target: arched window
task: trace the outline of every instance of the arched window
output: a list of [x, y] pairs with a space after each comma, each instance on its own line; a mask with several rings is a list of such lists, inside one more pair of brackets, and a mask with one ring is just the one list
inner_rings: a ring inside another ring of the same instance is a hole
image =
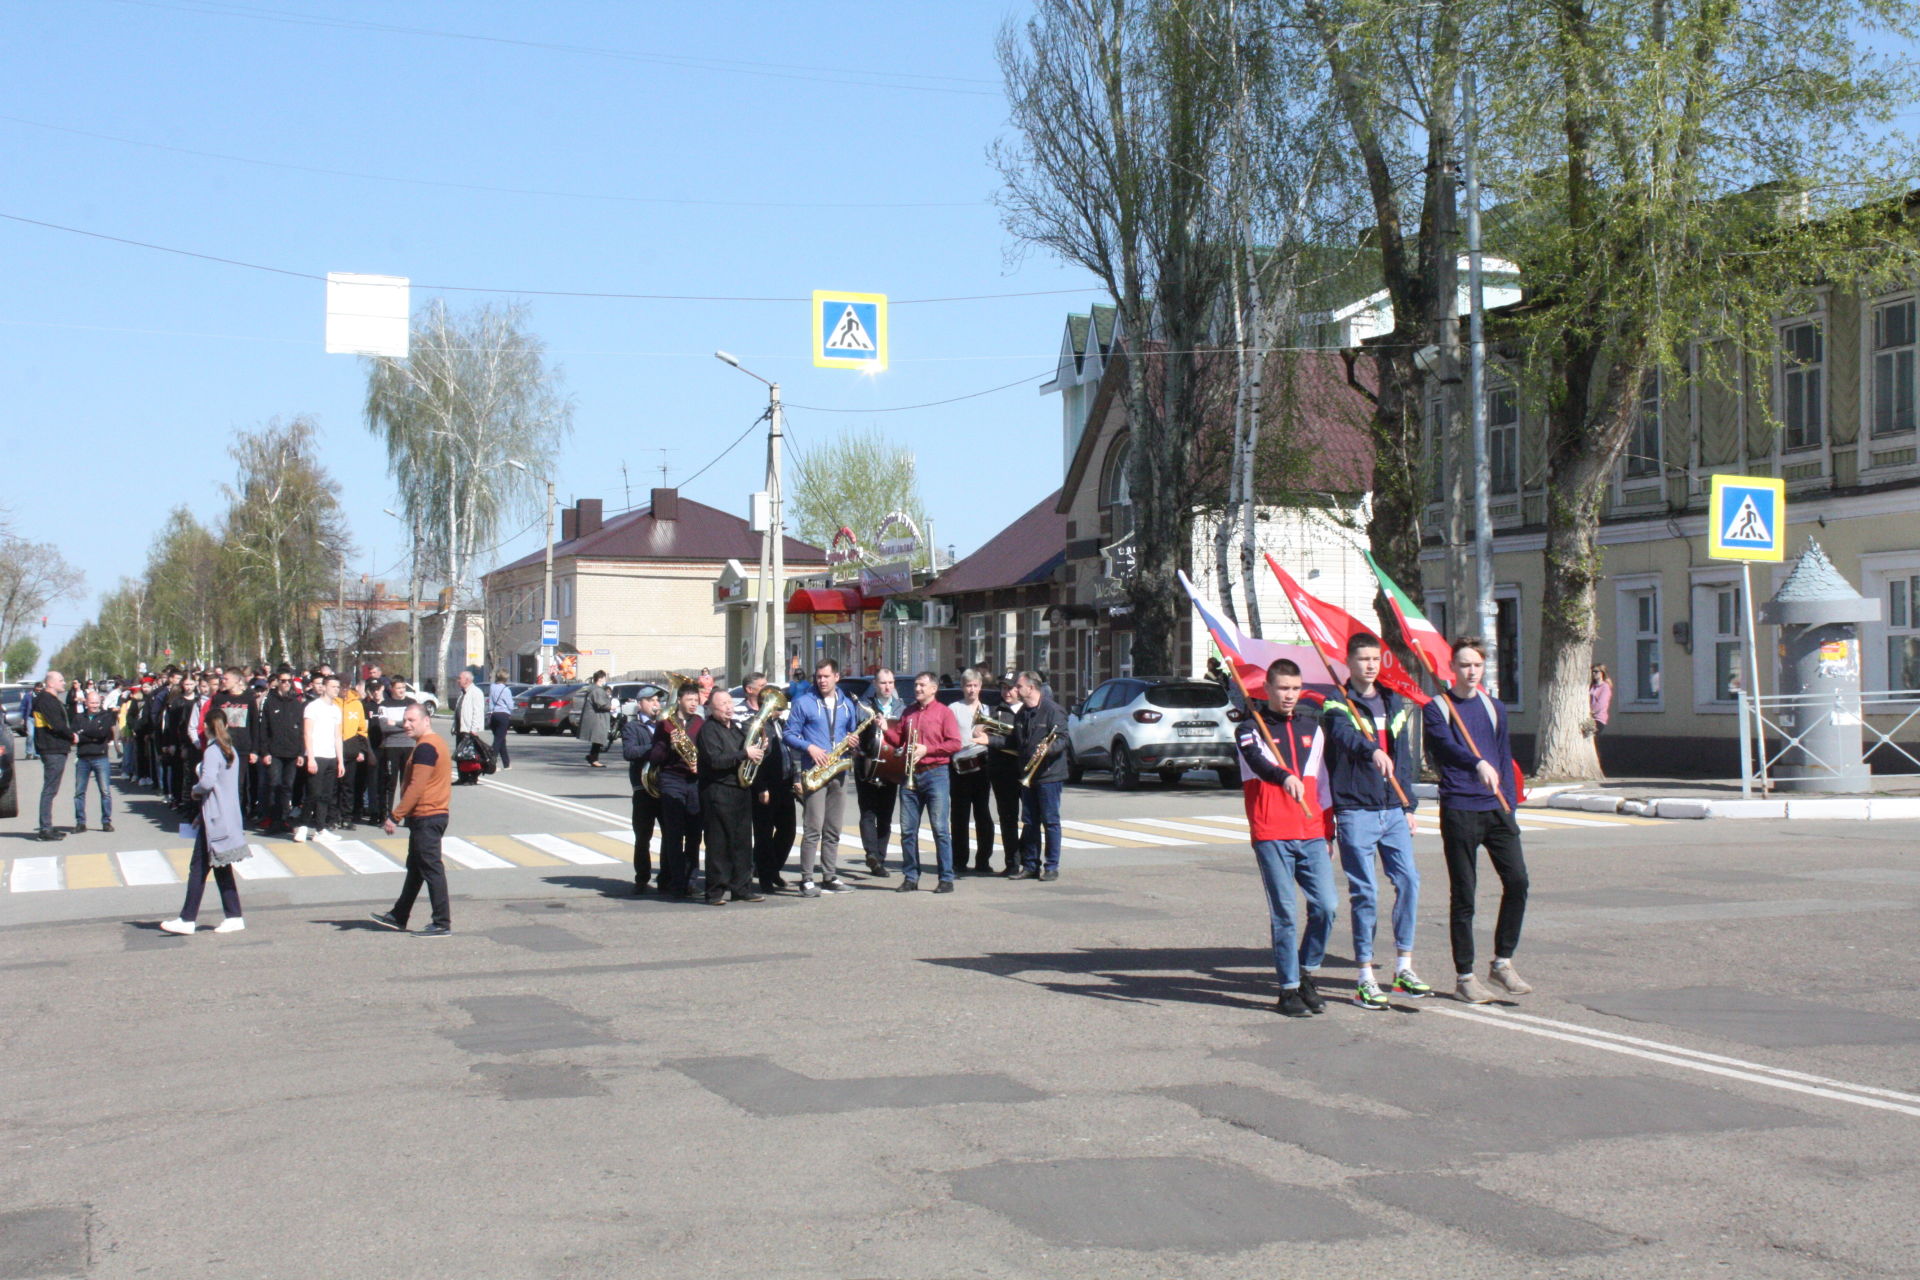
[[1111, 539], [1117, 541], [1133, 529], [1130, 469], [1131, 447], [1130, 438], [1123, 437], [1109, 447], [1101, 491], [1101, 503], [1109, 510]]

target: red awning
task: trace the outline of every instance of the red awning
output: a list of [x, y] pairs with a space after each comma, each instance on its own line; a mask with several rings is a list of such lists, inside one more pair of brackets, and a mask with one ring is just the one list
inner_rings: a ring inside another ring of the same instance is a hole
[[864, 609], [880, 607], [881, 600], [867, 598], [857, 589], [825, 588], [796, 589], [788, 599], [786, 609], [789, 614], [857, 613]]

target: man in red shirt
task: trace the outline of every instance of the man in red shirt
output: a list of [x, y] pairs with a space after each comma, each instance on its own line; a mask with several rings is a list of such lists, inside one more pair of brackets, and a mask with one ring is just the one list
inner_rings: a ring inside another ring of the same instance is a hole
[[896, 892], [917, 891], [920, 874], [919, 835], [922, 811], [926, 811], [933, 830], [938, 866], [936, 893], [951, 893], [955, 887], [950, 824], [950, 760], [963, 746], [952, 710], [937, 700], [938, 679], [931, 671], [923, 671], [914, 679], [915, 702], [886, 730], [886, 742], [897, 747], [911, 740], [907, 779], [899, 787], [900, 822], [904, 877]]
[[[1281, 991], [1275, 1010], [1286, 1017], [1304, 1017], [1324, 1011], [1325, 1001], [1315, 987], [1313, 974], [1323, 961], [1337, 905], [1327, 839], [1330, 820], [1321, 800], [1328, 795], [1324, 763], [1325, 736], [1316, 707], [1302, 703], [1303, 681], [1298, 664], [1283, 658], [1271, 663], [1266, 676], [1267, 701], [1242, 722], [1236, 736], [1242, 763], [1243, 792], [1255, 856], [1268, 900], [1274, 960]], [[1297, 927], [1296, 883], [1307, 899], [1307, 928]]]

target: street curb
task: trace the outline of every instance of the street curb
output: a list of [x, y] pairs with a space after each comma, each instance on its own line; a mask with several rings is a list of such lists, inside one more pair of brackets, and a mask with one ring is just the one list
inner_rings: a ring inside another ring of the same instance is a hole
[[1701, 797], [1672, 797], [1633, 799], [1595, 792], [1567, 791], [1552, 796], [1547, 802], [1548, 807], [1567, 810], [1684, 820], [1724, 819], [1729, 820], [1920, 820], [1920, 797], [1798, 797], [1787, 799], [1721, 799]]

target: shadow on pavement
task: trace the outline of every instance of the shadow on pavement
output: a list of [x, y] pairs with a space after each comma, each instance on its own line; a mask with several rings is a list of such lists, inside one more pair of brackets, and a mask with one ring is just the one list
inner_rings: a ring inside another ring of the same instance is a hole
[[309, 923], [331, 926], [335, 931], [344, 932], [361, 931], [383, 933], [397, 932], [366, 917], [355, 918], [310, 920]]
[[626, 900], [653, 900], [676, 901], [671, 897], [663, 899], [656, 893], [636, 895], [634, 891], [632, 871], [630, 867], [622, 874], [599, 874], [581, 873], [542, 877], [542, 883], [557, 887], [595, 892], [606, 898]]
[[1046, 952], [992, 953], [971, 957], [928, 958], [925, 962], [1030, 982], [1056, 992], [1109, 1001], [1194, 1003], [1263, 1010], [1269, 1008], [1277, 992], [1270, 949], [1170, 948], [1096, 948]]

